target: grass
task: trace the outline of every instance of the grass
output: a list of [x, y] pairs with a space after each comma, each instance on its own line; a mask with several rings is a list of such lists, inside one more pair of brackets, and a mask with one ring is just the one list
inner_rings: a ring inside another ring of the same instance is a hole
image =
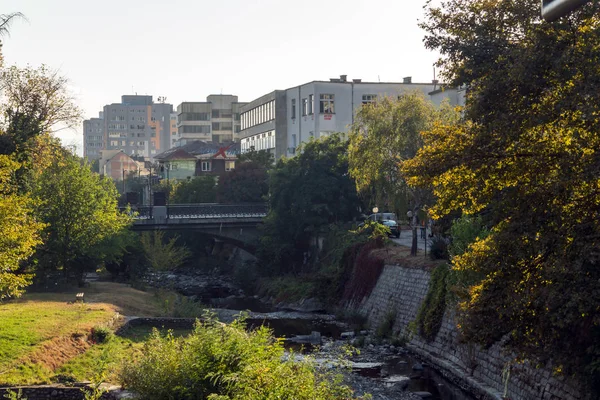
[[119, 359], [118, 353], [129, 354], [124, 350], [134, 349], [144, 335], [138, 331], [131, 333], [140, 337], [117, 338], [104, 345], [92, 345], [87, 337], [93, 326], [109, 324], [117, 313], [132, 316], [167, 316], [169, 311], [165, 310], [164, 297], [134, 289], [126, 285], [107, 282], [97, 282], [84, 289], [86, 303], [72, 303], [78, 290], [66, 293], [37, 293], [27, 294], [21, 299], [0, 304], [0, 385], [48, 383], [55, 374], [66, 373], [72, 368], [77, 379], [92, 376], [84, 371], [93, 371], [95, 360], [104, 352], [114, 353], [110, 358]]

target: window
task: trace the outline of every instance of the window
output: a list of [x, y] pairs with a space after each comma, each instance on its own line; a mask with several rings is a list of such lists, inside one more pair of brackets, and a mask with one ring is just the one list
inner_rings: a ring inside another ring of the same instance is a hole
[[212, 118], [219, 118], [220, 116], [220, 110], [212, 110]]
[[306, 116], [308, 112], [308, 102], [306, 98], [303, 98], [302, 101], [302, 116]]
[[225, 164], [225, 171], [230, 171], [234, 169], [235, 167], [235, 161], [227, 161], [226, 159]]
[[311, 115], [315, 112], [313, 112], [314, 99], [314, 95], [312, 94], [310, 94], [308, 100], [308, 114]]
[[218, 122], [213, 122], [212, 125], [212, 129], [213, 131], [217, 131], [221, 130], [221, 124]]
[[377, 96], [378, 95], [372, 94], [367, 94], [362, 96], [362, 103], [363, 105], [368, 104], [375, 103]]
[[291, 102], [291, 118], [294, 119], [296, 118], [296, 99], [292, 99]]
[[334, 102], [334, 95], [332, 94], [321, 94], [320, 97], [320, 113], [323, 114], [333, 114], [335, 113]]
[[211, 170], [211, 162], [209, 161], [202, 161], [201, 164], [201, 170], [204, 172], [210, 172]]
[[193, 125], [191, 126], [185, 125], [180, 127], [181, 133], [210, 133], [211, 131], [211, 126], [207, 125]]

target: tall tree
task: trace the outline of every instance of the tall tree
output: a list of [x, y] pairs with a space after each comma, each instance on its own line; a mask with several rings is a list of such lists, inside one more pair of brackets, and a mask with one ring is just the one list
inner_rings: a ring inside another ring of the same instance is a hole
[[17, 297], [23, 293], [23, 289], [31, 283], [32, 274], [18, 273], [22, 263], [32, 255], [36, 246], [41, 243], [40, 234], [43, 224], [35, 220], [32, 215], [33, 202], [29, 196], [18, 194], [14, 182], [14, 172], [18, 168], [18, 164], [5, 155], [0, 155], [0, 282], [0, 301], [6, 298]]
[[508, 346], [521, 356], [545, 361], [551, 358], [558, 370], [575, 375], [600, 389], [600, 349], [597, 344], [600, 336], [600, 204], [599, 200], [600, 147], [600, 2], [594, 1], [554, 24], [545, 23], [540, 19], [539, 2], [535, 0], [447, 0], [438, 7], [429, 6], [423, 26], [427, 33], [426, 46], [441, 52], [445, 76], [456, 84], [465, 84], [469, 87], [464, 123], [457, 125], [436, 125], [424, 137], [425, 144], [416, 157], [404, 163], [404, 171], [410, 178], [409, 183], [431, 185], [439, 200], [432, 210], [439, 217], [458, 209], [469, 215], [481, 213], [490, 232], [477, 240], [463, 253], [453, 258], [453, 271], [483, 278], [472, 280], [461, 303], [460, 325], [467, 339], [489, 344], [509, 334]]
[[217, 194], [219, 202], [228, 203], [265, 202], [268, 191], [268, 176], [267, 169], [262, 165], [254, 161], [240, 162], [233, 171], [226, 172], [220, 176], [219, 182], [217, 188]]
[[350, 130], [349, 159], [350, 174], [355, 180], [359, 192], [369, 190], [375, 193], [376, 204], [394, 211], [400, 199], [407, 198], [410, 208], [413, 212], [413, 238], [411, 254], [416, 255], [417, 249], [417, 233], [416, 218], [417, 212], [431, 200], [430, 191], [408, 186], [400, 173], [400, 166], [402, 162], [415, 156], [418, 150], [423, 144], [421, 132], [427, 130], [437, 121], [458, 121], [458, 115], [446, 102], [439, 110], [420, 92], [409, 92], [396, 99], [385, 97], [372, 104], [366, 105], [360, 109]]
[[311, 249], [311, 240], [317, 237], [329, 224], [346, 222], [357, 216], [360, 204], [356, 191], [355, 184], [348, 173], [347, 143], [341, 141], [337, 134], [326, 138], [309, 142], [303, 148], [300, 154], [293, 158], [280, 160], [270, 174], [269, 189], [269, 199], [270, 211], [265, 221], [264, 232], [259, 250], [259, 257], [269, 273], [297, 272], [302, 269], [307, 254]]
[[130, 219], [127, 215], [118, 211], [117, 204], [118, 194], [113, 183], [110, 179], [91, 172], [89, 165], [70, 153], [64, 152], [63, 157], [58, 158], [46, 169], [37, 182], [34, 193], [41, 203], [38, 208], [39, 218], [48, 225], [43, 233], [44, 244], [37, 253], [41, 266], [55, 270], [62, 270], [66, 276], [74, 276], [80, 280], [85, 271], [93, 268], [105, 259], [115, 257], [115, 253], [123, 250], [117, 246], [105, 246], [106, 242], [128, 226]]

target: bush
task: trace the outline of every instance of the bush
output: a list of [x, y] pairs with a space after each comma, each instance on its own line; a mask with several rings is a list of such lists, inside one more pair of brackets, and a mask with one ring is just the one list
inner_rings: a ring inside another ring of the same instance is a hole
[[274, 338], [268, 328], [263, 327], [247, 333], [243, 322], [237, 321], [230, 325], [224, 325], [208, 317], [205, 322], [197, 322], [193, 334], [184, 338], [175, 338], [172, 333], [162, 336], [155, 329], [145, 345], [143, 352], [138, 360], [125, 362], [120, 374], [123, 385], [137, 393], [142, 399], [154, 399], [262, 399], [273, 398], [306, 400], [335, 399], [351, 399], [352, 390], [341, 384], [341, 377], [332, 371], [320, 373], [313, 361], [294, 361], [293, 354], [285, 357], [282, 343]]
[[436, 260], [441, 259], [448, 260], [449, 258], [448, 245], [445, 239], [439, 236], [434, 236], [431, 242], [430, 251], [430, 255], [431, 259]]
[[379, 240], [373, 240], [361, 246], [354, 262], [354, 266], [351, 279], [345, 288], [343, 299], [350, 302], [360, 302], [364, 297], [369, 295], [375, 286], [384, 266], [384, 260], [371, 254], [373, 250], [383, 247], [383, 241]]
[[386, 314], [383, 321], [381, 323], [377, 328], [376, 333], [376, 337], [383, 339], [384, 338], [391, 338], [393, 335], [393, 328], [395, 324], [396, 320], [396, 316], [397, 312], [393, 309], [390, 309]]
[[105, 326], [95, 326], [94, 328], [93, 326], [91, 333], [91, 337], [92, 341], [99, 344], [108, 342], [112, 339], [114, 335], [113, 331], [109, 328]]
[[449, 270], [448, 266], [444, 264], [437, 267], [432, 271], [429, 286], [428, 292], [418, 311], [416, 319], [416, 325], [420, 335], [429, 341], [434, 340], [441, 326], [444, 313], [446, 308], [447, 286], [447, 279], [449, 274]]

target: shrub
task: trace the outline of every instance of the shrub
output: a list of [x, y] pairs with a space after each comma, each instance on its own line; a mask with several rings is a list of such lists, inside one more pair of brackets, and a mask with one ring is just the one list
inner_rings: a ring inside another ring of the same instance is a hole
[[369, 295], [375, 286], [384, 266], [384, 260], [372, 254], [372, 250], [383, 247], [383, 240], [372, 240], [361, 246], [354, 262], [354, 266], [351, 278], [347, 285], [346, 285], [343, 298], [347, 301], [354, 302], [352, 301], [360, 302], [364, 297]]
[[377, 328], [376, 333], [376, 337], [381, 338], [391, 338], [393, 335], [393, 328], [396, 321], [396, 315], [397, 313], [395, 309], [390, 309], [386, 314], [383, 320]]
[[448, 260], [449, 258], [448, 245], [445, 239], [439, 236], [434, 236], [431, 241], [430, 250], [430, 256], [433, 260], [442, 259]]
[[114, 335], [113, 331], [109, 328], [105, 326], [96, 326], [92, 328], [91, 334], [91, 338], [93, 342], [98, 343], [106, 343], [108, 342], [112, 339]]
[[230, 325], [225, 325], [209, 318], [202, 322], [197, 322], [194, 332], [186, 338], [175, 338], [171, 332], [162, 337], [155, 329], [145, 345], [143, 352], [138, 360], [126, 362], [120, 373], [123, 384], [145, 399], [255, 399], [280, 398], [305, 400], [335, 399], [339, 398], [350, 399], [353, 391], [341, 384], [341, 377], [331, 371], [320, 373], [313, 361], [294, 361], [293, 355], [285, 357], [282, 343], [273, 337], [270, 330], [264, 327], [247, 333], [244, 323], [239, 320]]
[[432, 271], [429, 286], [428, 292], [418, 311], [416, 319], [416, 324], [419, 334], [426, 339], [430, 341], [434, 339], [440, 329], [443, 317], [446, 307], [447, 283], [447, 278], [449, 274], [449, 270], [448, 266], [444, 264], [437, 267]]

